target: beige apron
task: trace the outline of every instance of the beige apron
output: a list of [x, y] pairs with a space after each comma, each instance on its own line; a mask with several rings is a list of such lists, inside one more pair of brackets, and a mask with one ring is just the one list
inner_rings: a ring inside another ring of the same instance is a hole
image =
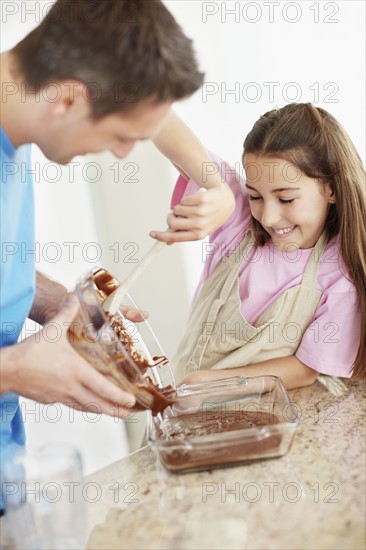
[[293, 355], [296, 351], [307, 328], [311, 322], [320, 300], [322, 293], [315, 288], [320, 258], [327, 243], [326, 238], [322, 235], [313, 250], [307, 263], [301, 284], [287, 290], [272, 303], [253, 325], [246, 322], [241, 313], [241, 302], [239, 292], [239, 270], [250, 249], [255, 244], [249, 231], [239, 245], [239, 257], [236, 250], [229, 256], [223, 258], [203, 286], [188, 322], [188, 327], [173, 360], [174, 373], [177, 384], [187, 373], [201, 369], [224, 369], [244, 366], [274, 358]]

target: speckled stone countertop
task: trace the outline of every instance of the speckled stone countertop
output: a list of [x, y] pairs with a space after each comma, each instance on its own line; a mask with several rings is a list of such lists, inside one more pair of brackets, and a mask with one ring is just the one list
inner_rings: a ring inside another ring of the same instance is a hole
[[183, 474], [171, 474], [160, 465], [151, 449], [147, 447], [85, 478], [100, 491], [96, 502], [88, 504], [88, 537], [87, 546], [88, 550], [125, 549], [316, 549], [364, 549], [366, 545], [365, 534], [365, 401], [366, 387], [363, 383], [324, 378], [322, 383], [318, 381], [312, 386], [288, 392], [299, 412], [300, 425], [289, 453], [284, 457], [248, 463], [243, 465]]
[[[366, 506], [365, 413], [366, 384], [325, 377], [310, 387], [291, 391], [289, 395], [297, 409], [300, 422], [291, 449], [286, 456], [222, 468], [182, 474], [170, 474], [158, 461], [150, 448], [146, 447], [115, 463], [85, 478], [87, 518], [88, 522], [86, 544], [88, 550], [156, 549], [187, 550], [263, 549], [360, 550], [366, 548], [365, 521]], [[0, 548], [13, 549], [12, 541], [6, 539], [6, 514], [0, 521]]]

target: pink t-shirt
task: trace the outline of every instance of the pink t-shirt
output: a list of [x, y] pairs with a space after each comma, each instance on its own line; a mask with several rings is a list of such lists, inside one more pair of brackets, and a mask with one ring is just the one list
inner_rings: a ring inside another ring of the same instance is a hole
[[[360, 313], [357, 307], [357, 295], [354, 285], [346, 278], [336, 237], [328, 243], [320, 261], [316, 284], [316, 288], [323, 293], [312, 322], [305, 333], [295, 356], [305, 364], [321, 373], [345, 377], [351, 377], [351, 369], [356, 357], [360, 339]], [[241, 312], [244, 319], [253, 325], [261, 314], [286, 290], [301, 283], [303, 274], [313, 248], [284, 251], [278, 251], [270, 242], [262, 247], [253, 247], [242, 263], [239, 272], [239, 289], [241, 300]], [[248, 196], [243, 179], [224, 161], [212, 155], [217, 168], [234, 193], [236, 201], [235, 211], [223, 226], [212, 234], [209, 242], [203, 244], [203, 271], [195, 297], [197, 297], [202, 286], [223, 257], [229, 255], [247, 232], [251, 218]], [[181, 176], [178, 180], [172, 196], [172, 206], [179, 203], [183, 197], [197, 192], [199, 186], [192, 180], [187, 181]]]

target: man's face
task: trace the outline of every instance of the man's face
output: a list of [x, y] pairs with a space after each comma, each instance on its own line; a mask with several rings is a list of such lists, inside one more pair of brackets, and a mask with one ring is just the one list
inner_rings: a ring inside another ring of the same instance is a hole
[[42, 151], [48, 159], [61, 164], [65, 164], [71, 161], [75, 156], [106, 151], [110, 151], [118, 158], [126, 157], [137, 141], [153, 138], [159, 129], [161, 123], [171, 106], [171, 102], [158, 103], [149, 101], [139, 103], [129, 111], [121, 113], [114, 113], [96, 120], [90, 117], [89, 105], [85, 112], [70, 112], [70, 116], [62, 117], [44, 131], [37, 142]]

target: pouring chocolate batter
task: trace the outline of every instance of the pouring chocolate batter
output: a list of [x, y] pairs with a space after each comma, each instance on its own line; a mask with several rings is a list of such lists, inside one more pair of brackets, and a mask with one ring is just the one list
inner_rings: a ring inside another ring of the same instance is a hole
[[[137, 349], [132, 338], [126, 328], [123, 315], [119, 312], [113, 315], [106, 315], [101, 306], [104, 301], [119, 285], [118, 281], [104, 269], [99, 269], [92, 274], [94, 304], [89, 302], [93, 300], [81, 297], [82, 290], [77, 291], [81, 302], [81, 310], [69, 330], [69, 340], [81, 355], [98, 370], [115, 383], [132, 392], [136, 398], [135, 410], [151, 409], [154, 416], [174, 403], [175, 390], [172, 386], [158, 387], [153, 381], [152, 376], [146, 376], [150, 368], [161, 367], [168, 364], [168, 359], [164, 356], [154, 356], [150, 360]], [[85, 323], [86, 317], [89, 322]]]

